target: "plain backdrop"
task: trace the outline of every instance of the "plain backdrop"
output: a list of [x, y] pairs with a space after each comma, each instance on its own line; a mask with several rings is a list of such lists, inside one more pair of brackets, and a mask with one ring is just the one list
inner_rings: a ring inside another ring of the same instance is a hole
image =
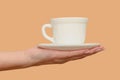
[[[105, 47], [105, 51], [99, 53], [85, 58], [81, 60], [72, 61], [64, 64], [58, 65], [60, 64], [54, 65], [49, 65], [29, 68], [16, 70], [4, 71], [0, 72], [0, 80], [120, 80], [120, 50], [119, 52], [120, 46], [119, 47], [120, 41], [120, 35], [119, 37], [120, 31], [120, 1], [118, 0], [0, 0], [0, 51], [12, 51], [25, 50], [35, 46], [40, 43], [51, 43], [42, 36], [41, 31], [42, 24], [49, 23], [51, 18], [62, 17], [88, 17], [89, 21], [87, 26], [87, 30], [86, 43], [90, 42], [91, 43], [97, 42], [101, 43], [101, 45]], [[51, 31], [49, 28], [48, 31], [47, 29], [48, 34], [52, 36]]]

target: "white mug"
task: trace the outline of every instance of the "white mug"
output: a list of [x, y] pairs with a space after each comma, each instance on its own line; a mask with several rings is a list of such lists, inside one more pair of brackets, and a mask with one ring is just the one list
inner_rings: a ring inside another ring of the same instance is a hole
[[[51, 19], [51, 23], [49, 24], [44, 24], [42, 27], [42, 33], [44, 37], [50, 41], [55, 44], [59, 44], [72, 45], [76, 45], [83, 44], [85, 40], [86, 32], [86, 25], [88, 21], [88, 18], [80, 17], [64, 17], [62, 18], [55, 18]], [[49, 37], [46, 33], [46, 28], [52, 28], [52, 31], [53, 37]]]

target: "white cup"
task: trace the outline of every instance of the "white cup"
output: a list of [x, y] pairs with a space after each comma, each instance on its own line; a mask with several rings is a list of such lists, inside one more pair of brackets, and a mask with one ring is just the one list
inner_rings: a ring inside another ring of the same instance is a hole
[[[88, 21], [88, 18], [80, 17], [65, 17], [61, 18], [55, 18], [51, 19], [51, 23], [49, 24], [44, 24], [42, 27], [42, 33], [44, 37], [53, 43], [56, 44], [72, 45], [76, 45], [83, 44], [85, 42], [86, 30], [86, 25]], [[46, 33], [46, 28], [52, 28], [52, 31], [53, 37], [49, 37]]]

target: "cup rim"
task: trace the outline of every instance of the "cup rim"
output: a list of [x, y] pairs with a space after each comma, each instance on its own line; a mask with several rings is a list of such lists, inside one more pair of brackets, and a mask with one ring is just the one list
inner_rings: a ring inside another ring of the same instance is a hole
[[52, 17], [51, 22], [55, 23], [56, 22], [88, 22], [88, 18], [86, 17], [59, 17], [57, 18], [53, 18]]

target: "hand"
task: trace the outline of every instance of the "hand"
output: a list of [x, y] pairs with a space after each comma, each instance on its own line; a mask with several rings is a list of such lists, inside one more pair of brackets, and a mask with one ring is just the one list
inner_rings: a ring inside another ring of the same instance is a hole
[[104, 48], [100, 46], [98, 46], [96, 47], [90, 48], [77, 50], [69, 51], [54, 50], [53, 50], [41, 48], [39, 47], [35, 47], [30, 49], [26, 51], [28, 55], [30, 58], [30, 63], [31, 61], [30, 67], [32, 65], [36, 65], [51, 64], [60, 64], [70, 61], [84, 58], [84, 57], [92, 55], [101, 51], [105, 49]]

